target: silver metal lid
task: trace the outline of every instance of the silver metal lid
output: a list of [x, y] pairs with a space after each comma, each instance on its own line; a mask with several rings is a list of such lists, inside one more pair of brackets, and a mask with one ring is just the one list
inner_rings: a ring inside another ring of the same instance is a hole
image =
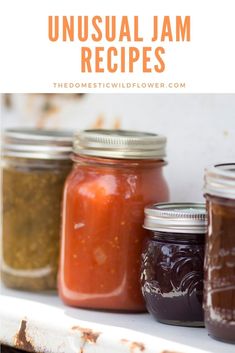
[[3, 141], [2, 148], [3, 156], [8, 157], [28, 158], [37, 159], [59, 159], [63, 160], [68, 159], [72, 151], [72, 143], [73, 133], [69, 131], [52, 130], [19, 128], [12, 129], [8, 129], [3, 132]]
[[235, 163], [229, 163], [225, 164], [219, 164], [209, 168], [205, 169], [205, 177], [204, 192], [207, 194], [231, 199], [235, 199]]
[[74, 152], [75, 154], [109, 158], [126, 159], [163, 159], [166, 155], [165, 149], [166, 145], [166, 137], [164, 136], [151, 133], [123, 130], [107, 130], [102, 129], [98, 130], [87, 130], [79, 132], [75, 135], [74, 144]]
[[144, 228], [155, 231], [178, 233], [203, 234], [206, 232], [206, 213], [205, 204], [201, 203], [159, 203], [145, 208], [145, 215]]

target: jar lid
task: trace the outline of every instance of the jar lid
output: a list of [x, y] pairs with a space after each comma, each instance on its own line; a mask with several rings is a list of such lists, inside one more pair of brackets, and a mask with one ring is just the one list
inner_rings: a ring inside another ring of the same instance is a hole
[[59, 159], [63, 160], [68, 159], [72, 151], [72, 141], [73, 133], [69, 131], [52, 130], [28, 128], [16, 128], [12, 129], [8, 129], [3, 132], [3, 147], [2, 145], [3, 156], [8, 157], [28, 158], [37, 159]]
[[87, 130], [79, 132], [75, 135], [74, 144], [74, 153], [80, 155], [84, 155], [100, 157], [123, 159], [162, 159], [165, 157], [166, 137], [158, 134], [133, 131], [123, 130], [113, 130], [97, 129], [95, 130]]
[[145, 215], [144, 228], [155, 231], [178, 233], [203, 234], [206, 232], [206, 211], [204, 203], [159, 203], [145, 208]]
[[229, 163], [225, 164], [219, 164], [209, 168], [205, 169], [205, 177], [204, 192], [207, 194], [231, 199], [235, 199], [235, 163]]

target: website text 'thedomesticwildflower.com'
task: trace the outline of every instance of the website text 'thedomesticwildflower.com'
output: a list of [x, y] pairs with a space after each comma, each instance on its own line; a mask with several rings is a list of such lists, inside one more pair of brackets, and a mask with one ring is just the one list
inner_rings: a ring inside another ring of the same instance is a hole
[[109, 90], [116, 89], [152, 89], [186, 89], [186, 83], [184, 82], [83, 82], [75, 81], [73, 82], [53, 82], [53, 88], [56, 89], [92, 89], [111, 89]]

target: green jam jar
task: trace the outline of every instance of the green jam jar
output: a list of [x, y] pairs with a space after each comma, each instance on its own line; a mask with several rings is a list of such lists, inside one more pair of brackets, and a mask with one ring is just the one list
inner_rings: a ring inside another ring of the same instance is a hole
[[72, 133], [48, 130], [26, 129], [10, 129], [3, 132], [3, 166], [2, 170], [3, 182], [3, 216], [1, 277], [3, 282], [7, 287], [33, 291], [56, 290], [59, 246], [61, 215], [61, 204], [64, 182], [71, 169], [70, 155], [72, 144]]

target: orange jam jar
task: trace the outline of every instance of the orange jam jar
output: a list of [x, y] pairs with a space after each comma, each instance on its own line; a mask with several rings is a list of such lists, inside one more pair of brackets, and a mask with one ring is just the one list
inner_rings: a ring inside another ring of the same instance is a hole
[[73, 170], [69, 176], [65, 185], [63, 205], [62, 240], [61, 249], [59, 279], [59, 295], [66, 304], [78, 307], [135, 312], [145, 311], [145, 305], [141, 293], [140, 278], [140, 267], [142, 247], [148, 231], [142, 228], [144, 217], [144, 208], [148, 203], [168, 201], [168, 188], [163, 176], [163, 170], [165, 154], [166, 138], [157, 134], [118, 130], [86, 130], [77, 134], [74, 139]]

